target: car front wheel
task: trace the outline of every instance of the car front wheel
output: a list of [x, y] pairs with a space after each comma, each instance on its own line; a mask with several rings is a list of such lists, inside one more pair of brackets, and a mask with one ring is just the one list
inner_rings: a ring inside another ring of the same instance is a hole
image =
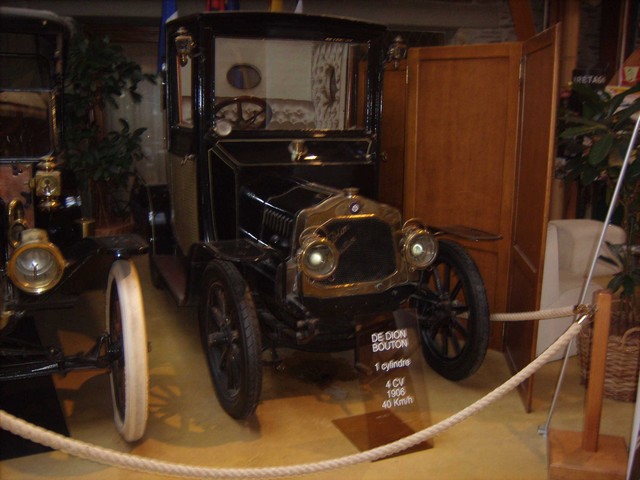
[[201, 337], [216, 394], [223, 409], [232, 417], [238, 419], [245, 419], [254, 412], [259, 401], [262, 381], [261, 348], [260, 331], [255, 307], [249, 290], [244, 280], [235, 266], [228, 262], [215, 260], [209, 264], [204, 274], [199, 305], [199, 320]]
[[473, 260], [463, 247], [457, 243], [449, 240], [440, 240], [438, 255], [434, 264], [428, 269], [422, 272], [416, 290], [409, 303], [417, 309], [423, 353], [427, 362], [437, 373], [450, 380], [461, 380], [473, 374], [479, 367], [484, 359], [488, 344], [490, 327], [488, 301], [482, 278]]
[[115, 424], [118, 431], [125, 440], [131, 442], [138, 440], [143, 436], [146, 427], [148, 411], [148, 375], [147, 342], [144, 311], [139, 279], [136, 268], [131, 261], [117, 260], [112, 265], [109, 273], [106, 294], [106, 323], [109, 339], [108, 345], [110, 360], [110, 380]]

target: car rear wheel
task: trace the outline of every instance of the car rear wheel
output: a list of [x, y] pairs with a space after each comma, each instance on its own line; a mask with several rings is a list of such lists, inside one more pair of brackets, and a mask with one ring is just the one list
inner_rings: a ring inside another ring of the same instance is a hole
[[421, 273], [415, 294], [411, 296], [410, 304], [417, 309], [423, 353], [428, 364], [438, 373], [448, 379], [457, 381], [468, 377], [478, 369], [484, 359], [487, 350], [490, 326], [488, 302], [482, 278], [473, 260], [463, 247], [457, 243], [449, 240], [440, 240], [437, 259], [431, 267]]
[[114, 420], [118, 431], [125, 440], [131, 442], [138, 440], [143, 436], [146, 427], [148, 411], [148, 376], [147, 343], [143, 302], [137, 270], [131, 261], [117, 260], [112, 265], [109, 273], [106, 294], [106, 327], [109, 335], [110, 377], [112, 399], [114, 410]]
[[249, 289], [236, 267], [232, 263], [221, 261], [212, 261], [204, 272], [203, 287], [199, 304], [199, 318], [201, 337], [216, 394], [223, 409], [232, 417], [238, 419], [245, 419], [254, 412], [259, 401], [262, 381], [261, 348], [260, 330], [255, 308]]

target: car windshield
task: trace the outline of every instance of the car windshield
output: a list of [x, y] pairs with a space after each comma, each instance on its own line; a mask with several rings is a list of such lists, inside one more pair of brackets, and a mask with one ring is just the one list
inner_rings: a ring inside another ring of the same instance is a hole
[[0, 158], [14, 159], [27, 158], [37, 158], [47, 155], [52, 149], [52, 140], [50, 115], [52, 102], [51, 77], [51, 65], [45, 56], [40, 54], [41, 47], [35, 37], [21, 34], [4, 34], [0, 34]]
[[233, 129], [246, 130], [258, 129], [275, 130], [363, 130], [365, 121], [368, 49], [367, 44], [332, 41], [238, 38], [216, 37], [215, 42], [215, 100], [214, 113], [216, 121], [224, 120], [230, 123]]

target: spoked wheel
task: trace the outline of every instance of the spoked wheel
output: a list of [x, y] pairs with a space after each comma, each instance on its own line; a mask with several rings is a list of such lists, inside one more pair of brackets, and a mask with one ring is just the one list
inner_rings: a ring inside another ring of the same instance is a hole
[[115, 423], [118, 431], [125, 440], [131, 442], [138, 440], [143, 436], [146, 426], [148, 410], [148, 379], [147, 342], [143, 302], [137, 270], [131, 261], [117, 260], [112, 265], [109, 273], [106, 294], [106, 325], [109, 337], [109, 355], [111, 359], [110, 380]]
[[480, 273], [472, 259], [463, 247], [455, 242], [447, 240], [440, 240], [438, 256], [434, 264], [428, 269], [422, 272], [415, 294], [411, 296], [410, 305], [416, 308], [418, 316], [424, 357], [429, 365], [439, 374], [450, 380], [461, 380], [473, 374], [480, 366], [486, 353], [489, 335], [489, 311], [486, 293]]
[[199, 319], [201, 336], [216, 394], [223, 409], [233, 418], [244, 419], [254, 412], [259, 401], [262, 381], [261, 350], [260, 331], [254, 304], [249, 291], [241, 275], [232, 263], [221, 261], [213, 261], [208, 266], [203, 279], [203, 288], [199, 304]]

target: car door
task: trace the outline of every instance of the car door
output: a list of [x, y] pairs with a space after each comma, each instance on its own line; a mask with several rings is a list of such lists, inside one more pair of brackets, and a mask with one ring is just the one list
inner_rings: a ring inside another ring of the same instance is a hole
[[198, 201], [198, 183], [197, 179], [198, 125], [196, 102], [197, 74], [197, 56], [193, 55], [195, 48], [195, 26], [187, 25], [173, 28], [173, 34], [168, 34], [167, 75], [171, 76], [167, 98], [168, 120], [168, 144], [167, 173], [171, 203], [171, 221], [177, 245], [183, 253], [187, 254], [191, 245], [200, 240]]

